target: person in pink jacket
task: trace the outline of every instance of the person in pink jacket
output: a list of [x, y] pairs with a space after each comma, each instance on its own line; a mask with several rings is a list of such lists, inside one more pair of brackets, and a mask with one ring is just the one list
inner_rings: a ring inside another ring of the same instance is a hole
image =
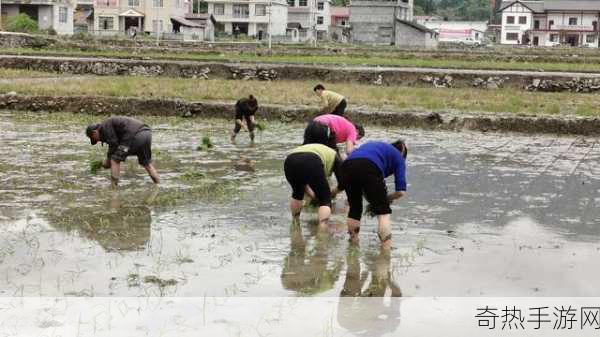
[[365, 134], [364, 128], [360, 125], [355, 124], [351, 122], [344, 117], [332, 114], [327, 114], [316, 117], [307, 127], [304, 136], [304, 144], [317, 143], [329, 146], [337, 151], [337, 144], [345, 144], [347, 155], [351, 154], [361, 138], [363, 138]]

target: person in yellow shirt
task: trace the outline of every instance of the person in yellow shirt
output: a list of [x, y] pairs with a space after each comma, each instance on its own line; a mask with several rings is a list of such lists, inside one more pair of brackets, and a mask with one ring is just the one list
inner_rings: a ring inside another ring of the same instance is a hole
[[326, 90], [322, 84], [318, 84], [313, 89], [315, 93], [321, 100], [320, 106], [322, 114], [332, 114], [342, 116], [344, 116], [347, 105], [346, 98], [342, 95], [335, 92]]
[[339, 188], [330, 189], [328, 181], [328, 177], [334, 174], [338, 177], [340, 173], [341, 160], [338, 154], [333, 149], [321, 144], [307, 144], [296, 148], [290, 152], [285, 161], [284, 166], [285, 177], [292, 188], [292, 196], [290, 202], [290, 209], [294, 220], [299, 218], [305, 193], [318, 202], [319, 206], [318, 212], [319, 224], [321, 228], [327, 228], [327, 221], [330, 217], [331, 211], [332, 197], [339, 193]]

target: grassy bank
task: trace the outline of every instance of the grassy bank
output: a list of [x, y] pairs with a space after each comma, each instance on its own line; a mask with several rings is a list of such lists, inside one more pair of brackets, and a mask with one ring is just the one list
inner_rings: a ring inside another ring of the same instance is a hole
[[4, 80], [20, 78], [29, 78], [52, 77], [57, 77], [62, 75], [56, 74], [51, 74], [44, 72], [31, 71], [27, 70], [13, 69], [0, 69], [0, 80]]
[[[317, 105], [318, 101], [311, 90], [315, 82], [291, 81], [279, 81], [274, 83], [253, 81], [174, 79], [170, 78], [115, 77], [60, 78], [52, 82], [32, 80], [13, 83], [0, 83], [0, 92], [15, 91], [20, 94], [65, 96], [74, 95], [96, 95], [120, 97], [175, 98], [187, 100], [232, 101], [252, 93], [263, 103], [291, 105], [297, 104], [308, 105]], [[457, 110], [467, 112], [545, 114], [574, 114], [582, 116], [596, 116], [600, 114], [597, 108], [600, 104], [600, 95], [567, 93], [534, 93], [508, 89], [499, 90], [390, 87], [381, 87], [353, 84], [336, 84], [328, 86], [333, 90], [343, 93], [348, 97], [351, 107], [365, 105], [376, 108], [389, 108], [399, 110], [421, 109], [435, 111]]]
[[400, 57], [395, 57], [387, 55], [362, 56], [328, 55], [319, 56], [291, 55], [262, 55], [254, 53], [181, 53], [147, 52], [141, 51], [136, 53], [125, 51], [92, 51], [49, 49], [40, 50], [34, 49], [5, 49], [1, 53], [16, 55], [43, 56], [97, 57], [145, 59], [218, 62], [253, 62], [276, 63], [313, 64], [327, 65], [374, 66], [414, 67], [461, 69], [544, 71], [589, 72], [600, 72], [600, 63], [594, 60], [577, 63], [561, 62], [522, 62], [491, 60], [472, 60], [450, 55], [446, 58], [421, 58], [412, 56]]

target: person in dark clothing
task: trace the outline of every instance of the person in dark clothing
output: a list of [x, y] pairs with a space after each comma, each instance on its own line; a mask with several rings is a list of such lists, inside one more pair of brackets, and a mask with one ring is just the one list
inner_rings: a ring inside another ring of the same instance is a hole
[[[370, 142], [363, 145], [354, 151], [342, 165], [340, 189], [345, 190], [350, 208], [347, 221], [348, 231], [353, 242], [357, 242], [360, 229], [360, 222], [363, 211], [363, 195], [370, 204], [370, 212], [377, 216], [379, 227], [378, 232], [383, 248], [391, 249], [391, 202], [402, 197], [406, 194], [407, 186], [405, 173], [406, 169], [405, 161], [408, 151], [404, 141], [400, 140], [391, 144], [380, 142]], [[390, 174], [395, 176], [395, 192], [388, 195], [385, 180]]]
[[90, 139], [91, 144], [95, 145], [99, 142], [108, 144], [107, 158], [103, 163], [103, 167], [107, 169], [111, 168], [111, 177], [113, 186], [117, 186], [119, 181], [120, 171], [120, 163], [125, 161], [128, 156], [133, 155], [137, 156], [139, 164], [144, 167], [150, 176], [154, 183], [158, 184], [160, 181], [158, 174], [152, 163], [151, 145], [152, 139], [152, 132], [150, 128], [142, 122], [133, 118], [116, 116], [117, 117], [111, 117], [99, 124], [91, 124], [86, 129], [86, 134]]
[[[231, 136], [231, 142], [235, 141], [235, 138], [242, 128], [246, 128], [249, 133], [251, 141], [253, 142], [255, 137], [254, 130], [256, 125], [255, 118], [255, 114], [258, 109], [258, 103], [256, 99], [252, 94], [247, 98], [243, 98], [237, 101], [235, 107], [235, 126], [233, 132]], [[245, 119], [245, 125], [243, 124]]]

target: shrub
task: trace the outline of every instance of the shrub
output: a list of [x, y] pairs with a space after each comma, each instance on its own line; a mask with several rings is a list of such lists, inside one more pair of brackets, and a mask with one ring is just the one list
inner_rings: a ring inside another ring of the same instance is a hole
[[7, 31], [15, 32], [30, 33], [36, 32], [39, 30], [38, 23], [32, 19], [26, 14], [22, 13], [8, 19], [8, 22], [6, 27]]

